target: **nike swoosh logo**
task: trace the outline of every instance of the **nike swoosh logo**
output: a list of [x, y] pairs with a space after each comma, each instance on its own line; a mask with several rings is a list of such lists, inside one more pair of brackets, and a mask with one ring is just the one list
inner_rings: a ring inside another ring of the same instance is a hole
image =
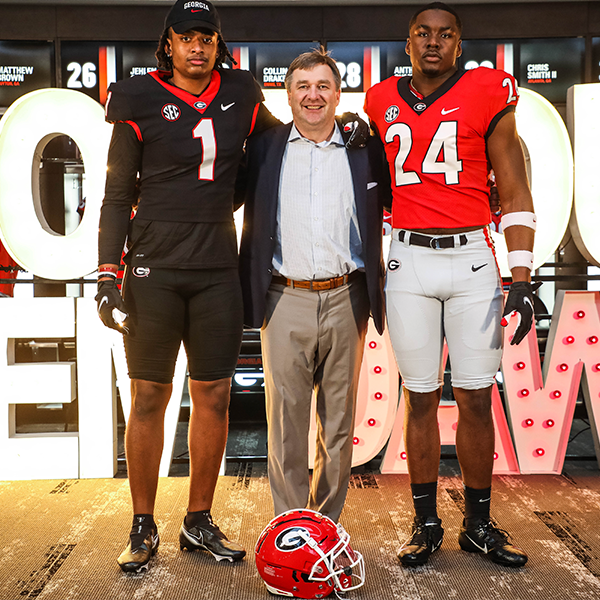
[[456, 111], [460, 109], [460, 107], [458, 107], [451, 109], [447, 110], [444, 108], [441, 109], [441, 113], [442, 115], [446, 115]]
[[487, 266], [488, 263], [485, 263], [481, 265], [477, 267], [476, 268], [473, 264], [471, 268], [472, 272], [476, 272], [486, 266]]
[[529, 304], [529, 305], [533, 311], [533, 307], [531, 301], [528, 297], [524, 297], [523, 300], [524, 303]]
[[488, 502], [491, 500], [491, 497], [490, 497], [486, 499], [479, 499], [479, 503]]
[[101, 300], [99, 305], [98, 306], [98, 313], [102, 307], [106, 302], [107, 305], [109, 301], [107, 296], [103, 296]]
[[221, 104], [221, 109], [222, 111], [226, 111], [230, 108], [236, 103], [234, 102], [231, 103], [227, 105]]
[[414, 496], [413, 494], [413, 499], [417, 499], [424, 498], [429, 496], [429, 494], [424, 494], [426, 495]]
[[182, 532], [185, 537], [190, 541], [196, 544], [203, 544], [203, 535], [201, 531], [199, 531], [199, 536], [194, 535], [193, 533], [189, 532], [183, 528], [182, 527]]
[[466, 535], [467, 538], [478, 548], [483, 552], [487, 554], [488, 552], [487, 544], [485, 542], [483, 546], [481, 546], [474, 541], [470, 536]]
[[200, 9], [196, 10], [192, 9], [191, 12], [194, 13], [202, 12], [203, 9]]

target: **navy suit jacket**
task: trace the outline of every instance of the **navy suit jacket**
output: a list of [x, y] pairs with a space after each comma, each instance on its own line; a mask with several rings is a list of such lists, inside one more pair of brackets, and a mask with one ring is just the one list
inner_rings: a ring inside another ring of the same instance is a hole
[[[248, 139], [246, 151], [246, 172], [238, 183], [238, 199], [245, 202], [244, 222], [240, 252], [240, 273], [244, 302], [244, 322], [248, 327], [261, 328], [265, 317], [267, 292], [272, 279], [272, 263], [276, 238], [278, 195], [282, 161], [292, 123], [272, 128]], [[378, 138], [371, 137], [366, 147], [347, 150], [353, 183], [359, 228], [364, 250], [366, 280], [371, 312], [378, 332], [382, 334], [384, 327], [384, 284], [385, 270], [382, 257], [382, 207], [390, 205], [391, 193], [389, 171], [385, 159], [382, 145]]]

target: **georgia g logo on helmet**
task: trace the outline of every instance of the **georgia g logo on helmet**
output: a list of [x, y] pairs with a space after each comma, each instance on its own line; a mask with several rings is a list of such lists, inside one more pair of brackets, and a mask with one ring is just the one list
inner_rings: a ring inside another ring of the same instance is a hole
[[306, 544], [306, 537], [299, 532], [305, 533], [307, 537], [311, 537], [309, 532], [306, 528], [296, 526], [287, 529], [280, 533], [275, 540], [275, 544], [278, 549], [284, 552], [290, 552], [298, 549]]

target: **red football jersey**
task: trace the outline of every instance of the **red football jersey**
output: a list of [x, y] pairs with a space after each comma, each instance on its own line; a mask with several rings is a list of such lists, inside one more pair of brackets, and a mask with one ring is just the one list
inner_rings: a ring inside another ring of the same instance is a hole
[[410, 84], [410, 77], [392, 77], [370, 88], [366, 94], [365, 111], [384, 143], [391, 174], [393, 195], [392, 224], [394, 228], [415, 229], [438, 228], [455, 228], [487, 225], [491, 219], [488, 196], [487, 178], [489, 170], [485, 142], [501, 117], [509, 111], [514, 111], [518, 98], [516, 79], [505, 72], [482, 67], [469, 71], [459, 71], [432, 94], [423, 99]]

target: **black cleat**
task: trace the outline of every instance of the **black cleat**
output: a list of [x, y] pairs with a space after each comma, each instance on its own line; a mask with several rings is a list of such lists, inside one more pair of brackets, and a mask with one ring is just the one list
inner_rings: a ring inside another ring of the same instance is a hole
[[402, 545], [397, 554], [400, 561], [404, 566], [418, 566], [426, 563], [430, 555], [440, 547], [443, 539], [444, 530], [441, 526], [441, 520], [436, 517], [415, 517], [414, 520], [411, 537]]
[[125, 572], [138, 572], [144, 569], [148, 570], [148, 562], [156, 553], [160, 542], [156, 524], [150, 530], [140, 531], [131, 534], [129, 543], [126, 548], [117, 559], [119, 566]]
[[243, 559], [247, 553], [238, 543], [230, 541], [213, 522], [211, 517], [209, 516], [205, 523], [200, 525], [187, 526], [184, 519], [179, 535], [180, 547], [181, 550], [186, 549], [192, 551], [201, 549], [207, 551], [212, 554], [217, 561], [228, 560], [231, 562]]
[[484, 553], [488, 555], [493, 562], [506, 566], [519, 567], [525, 565], [528, 559], [527, 555], [520, 549], [515, 547], [509, 543], [509, 534], [505, 531], [494, 526], [490, 520], [481, 519], [474, 528], [467, 529], [464, 520], [459, 535], [459, 545], [464, 551], [476, 553]]

